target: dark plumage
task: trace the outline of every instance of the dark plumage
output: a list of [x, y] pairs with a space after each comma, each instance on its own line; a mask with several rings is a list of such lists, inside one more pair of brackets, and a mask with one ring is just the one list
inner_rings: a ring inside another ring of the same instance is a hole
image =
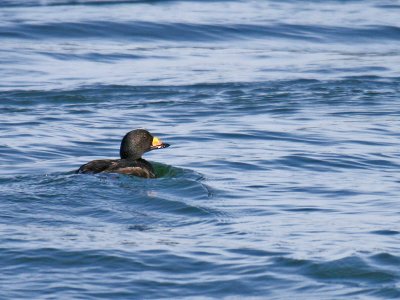
[[94, 160], [83, 165], [77, 170], [77, 173], [117, 173], [133, 175], [148, 178], [156, 178], [155, 173], [151, 164], [147, 161], [141, 158], [144, 153], [153, 150], [169, 147], [169, 144], [163, 143], [157, 138], [152, 136], [147, 130], [141, 129], [137, 129], [127, 133], [122, 140], [120, 148], [120, 155], [121, 159], [114, 159]]

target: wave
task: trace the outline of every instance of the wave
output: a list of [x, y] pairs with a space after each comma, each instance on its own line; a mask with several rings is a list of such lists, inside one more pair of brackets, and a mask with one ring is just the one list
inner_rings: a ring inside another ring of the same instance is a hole
[[[46, 6], [65, 6], [74, 5], [72, 6], [81, 5], [86, 5], [84, 6], [93, 5], [97, 6], [102, 5], [124, 4], [145, 3], [153, 4], [157, 3], [171, 1], [177, 1], [175, 0], [27, 0], [22, 2], [18, 0], [2, 0], [2, 7], [23, 7]], [[225, 0], [219, 0], [222, 1], [227, 1]]]
[[88, 21], [83, 22], [43, 23], [39, 24], [27, 23], [6, 25], [0, 26], [0, 37], [19, 39], [69, 39], [73, 38], [78, 39], [92, 38], [130, 41], [154, 41], [158, 40], [171, 41], [185, 41], [196, 42], [219, 41], [239, 39], [247, 40], [252, 38], [301, 40], [310, 42], [329, 43], [352, 43], [356, 42], [379, 43], [385, 40], [400, 41], [400, 27], [378, 25], [356, 28], [333, 26], [327, 26], [292, 24], [279, 23], [270, 25], [256, 24], [200, 24], [143, 22]]
[[[267, 251], [261, 249], [229, 247], [224, 251], [219, 247], [207, 247], [201, 250], [195, 250], [191, 247], [182, 249], [177, 244], [166, 247], [161, 244], [156, 248], [147, 248], [138, 241], [123, 249], [81, 249], [77, 248], [37, 247], [11, 249], [4, 247], [0, 248], [2, 259], [1, 267], [6, 268], [7, 273], [0, 276], [6, 284], [5, 292], [10, 293], [16, 284], [22, 290], [30, 290], [30, 295], [64, 295], [67, 290], [69, 295], [86, 296], [92, 295], [92, 287], [96, 286], [96, 294], [115, 298], [119, 296], [119, 291], [123, 291], [124, 298], [145, 296], [150, 299], [164, 298], [166, 288], [169, 296], [180, 297], [183, 293], [187, 296], [213, 296], [221, 294], [225, 296], [251, 296], [258, 299], [257, 295], [264, 299], [266, 295], [274, 299], [288, 298], [294, 294], [298, 297], [321, 299], [321, 293], [328, 293], [330, 298], [363, 297], [397, 298], [400, 294], [399, 288], [395, 285], [399, 279], [398, 265], [400, 257], [386, 252], [369, 255], [356, 254], [333, 260], [299, 259], [291, 257], [290, 253]], [[36, 274], [27, 280], [16, 275], [21, 272], [28, 274]], [[71, 269], [80, 273], [80, 277], [64, 275]]]

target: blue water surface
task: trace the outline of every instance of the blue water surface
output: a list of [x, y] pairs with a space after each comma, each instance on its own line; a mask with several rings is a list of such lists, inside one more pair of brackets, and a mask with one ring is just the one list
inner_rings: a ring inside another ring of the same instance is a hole
[[[400, 17], [400, 1], [260, 1], [256, 0], [180, 1], [2, 0], [0, 12], [0, 299], [400, 299]], [[73, 173], [82, 164], [92, 159], [118, 157], [120, 140], [125, 133], [136, 128], [146, 128], [172, 147], [144, 155], [154, 163], [158, 178], [152, 180], [117, 174], [84, 175]]]

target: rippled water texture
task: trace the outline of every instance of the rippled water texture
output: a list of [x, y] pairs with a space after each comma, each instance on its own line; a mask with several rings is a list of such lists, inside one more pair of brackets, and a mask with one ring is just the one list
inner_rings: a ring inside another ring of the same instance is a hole
[[[158, 299], [162, 298], [341, 299], [387, 299], [400, 297], [400, 152], [399, 148], [400, 108], [400, 3], [396, 1], [70, 1], [7, 1], [0, 7], [0, 299]], [[118, 157], [120, 139], [128, 130], [145, 127], [172, 147], [146, 154], [146, 158], [154, 163], [158, 178], [151, 180], [115, 174], [79, 175], [73, 173], [81, 164], [93, 159]]]

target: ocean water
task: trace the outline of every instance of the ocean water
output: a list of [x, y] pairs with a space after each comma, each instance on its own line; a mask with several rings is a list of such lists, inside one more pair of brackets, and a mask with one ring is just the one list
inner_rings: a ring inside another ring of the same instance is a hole
[[[0, 299], [396, 299], [400, 298], [400, 1], [260, 1], [256, 0], [178, 1], [2, 0], [0, 11]], [[118, 157], [120, 140], [125, 133], [136, 128], [146, 128], [172, 147], [144, 155], [155, 164], [158, 178], [153, 180], [114, 174], [85, 175], [73, 173], [80, 165], [94, 159]]]

